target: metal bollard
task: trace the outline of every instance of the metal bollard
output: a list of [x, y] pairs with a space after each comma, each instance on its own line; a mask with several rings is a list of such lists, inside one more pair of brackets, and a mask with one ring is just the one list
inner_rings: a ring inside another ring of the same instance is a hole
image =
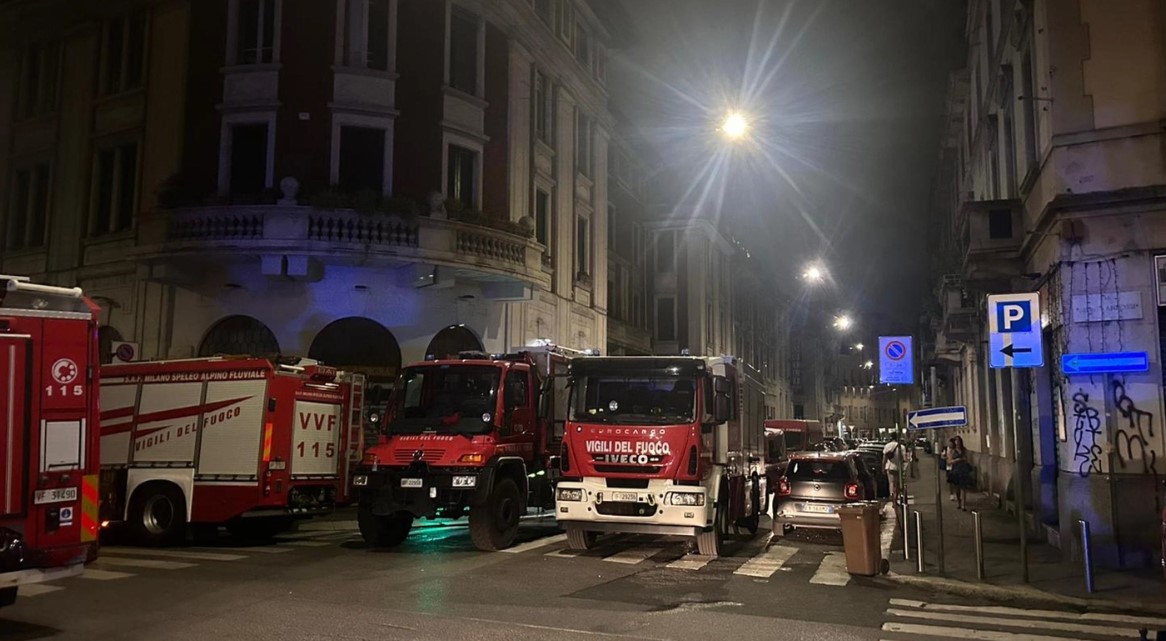
[[978, 511], [972, 511], [974, 521], [975, 551], [976, 559], [977, 579], [981, 581], [985, 580], [984, 555], [981, 516]]
[[907, 509], [908, 505], [904, 494], [902, 498], [897, 497], [893, 500], [899, 504], [899, 509], [896, 514], [896, 519], [900, 513], [902, 516], [902, 523], [904, 550], [904, 559], [910, 562], [911, 558], [910, 526], [910, 522]]
[[923, 545], [922, 522], [922, 517], [920, 512], [915, 510], [914, 515], [916, 534], [916, 549], [917, 573], [924, 574], [924, 558]]
[[1094, 593], [1094, 584], [1093, 569], [1091, 549], [1091, 540], [1089, 523], [1083, 519], [1079, 521], [1081, 529], [1084, 568], [1086, 588], [1089, 593]]

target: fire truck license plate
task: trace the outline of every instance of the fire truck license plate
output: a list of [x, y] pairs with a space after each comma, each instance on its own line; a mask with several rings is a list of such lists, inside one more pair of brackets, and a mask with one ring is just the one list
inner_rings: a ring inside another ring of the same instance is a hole
[[406, 488], [419, 488], [423, 487], [423, 479], [417, 478], [402, 478], [401, 481], [401, 487]]
[[612, 492], [612, 501], [623, 502], [637, 502], [639, 496], [634, 492]]
[[78, 497], [78, 487], [71, 487], [69, 488], [61, 488], [46, 490], [39, 490], [34, 493], [34, 504], [44, 504], [60, 502], [76, 501]]

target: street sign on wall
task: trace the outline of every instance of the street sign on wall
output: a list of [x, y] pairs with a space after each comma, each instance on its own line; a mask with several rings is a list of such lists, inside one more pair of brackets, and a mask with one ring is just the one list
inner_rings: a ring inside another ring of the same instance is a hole
[[909, 385], [914, 383], [912, 336], [888, 336], [879, 338], [879, 368], [880, 384], [904, 384]]
[[1043, 366], [1043, 345], [1040, 318], [1039, 293], [1027, 293], [988, 296], [988, 312], [990, 367], [995, 368], [1030, 368]]
[[959, 427], [967, 425], [967, 412], [965, 406], [953, 406], [909, 411], [907, 417], [907, 426], [908, 430], [936, 429], [946, 427]]
[[1146, 372], [1149, 368], [1149, 358], [1147, 352], [1122, 352], [1120, 353], [1093, 353], [1063, 354], [1061, 360], [1062, 370], [1065, 375], [1081, 375], [1115, 373], [1129, 373]]

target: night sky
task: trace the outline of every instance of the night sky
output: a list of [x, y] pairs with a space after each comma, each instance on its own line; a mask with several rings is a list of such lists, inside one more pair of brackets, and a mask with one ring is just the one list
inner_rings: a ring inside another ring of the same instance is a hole
[[[801, 285], [792, 279], [810, 259], [821, 258], [835, 277], [832, 289], [838, 308], [853, 310], [858, 317], [897, 317], [903, 331], [913, 331], [922, 295], [931, 282], [926, 270], [927, 205], [938, 145], [948, 72], [963, 66], [963, 3], [952, 0], [852, 0], [793, 2], [738, 0], [599, 0], [598, 5], [617, 2], [630, 20], [615, 27], [616, 44], [609, 81], [614, 105], [659, 155], [655, 167], [662, 185], [670, 177], [705, 214], [723, 217], [792, 296]], [[740, 107], [756, 121], [750, 141], [726, 154], [725, 141], [712, 133], [723, 112]]]

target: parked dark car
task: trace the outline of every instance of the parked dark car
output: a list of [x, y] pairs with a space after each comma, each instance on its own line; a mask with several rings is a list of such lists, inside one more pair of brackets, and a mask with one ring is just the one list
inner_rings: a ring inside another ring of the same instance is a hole
[[875, 481], [874, 493], [876, 498], [885, 498], [889, 497], [889, 481], [885, 469], [885, 462], [881, 448], [878, 451], [869, 448], [854, 450], [854, 453], [860, 457], [867, 469], [871, 472], [874, 477]]
[[929, 455], [933, 454], [933, 445], [928, 439], [924, 438], [918, 438], [915, 442], [915, 446], [922, 449], [925, 453]]
[[838, 508], [846, 504], [867, 500], [868, 494], [859, 470], [858, 455], [851, 453], [800, 453], [791, 455], [784, 475], [779, 480], [775, 494], [773, 528], [775, 538], [782, 536], [789, 530], [799, 528], [838, 529], [840, 525]]

